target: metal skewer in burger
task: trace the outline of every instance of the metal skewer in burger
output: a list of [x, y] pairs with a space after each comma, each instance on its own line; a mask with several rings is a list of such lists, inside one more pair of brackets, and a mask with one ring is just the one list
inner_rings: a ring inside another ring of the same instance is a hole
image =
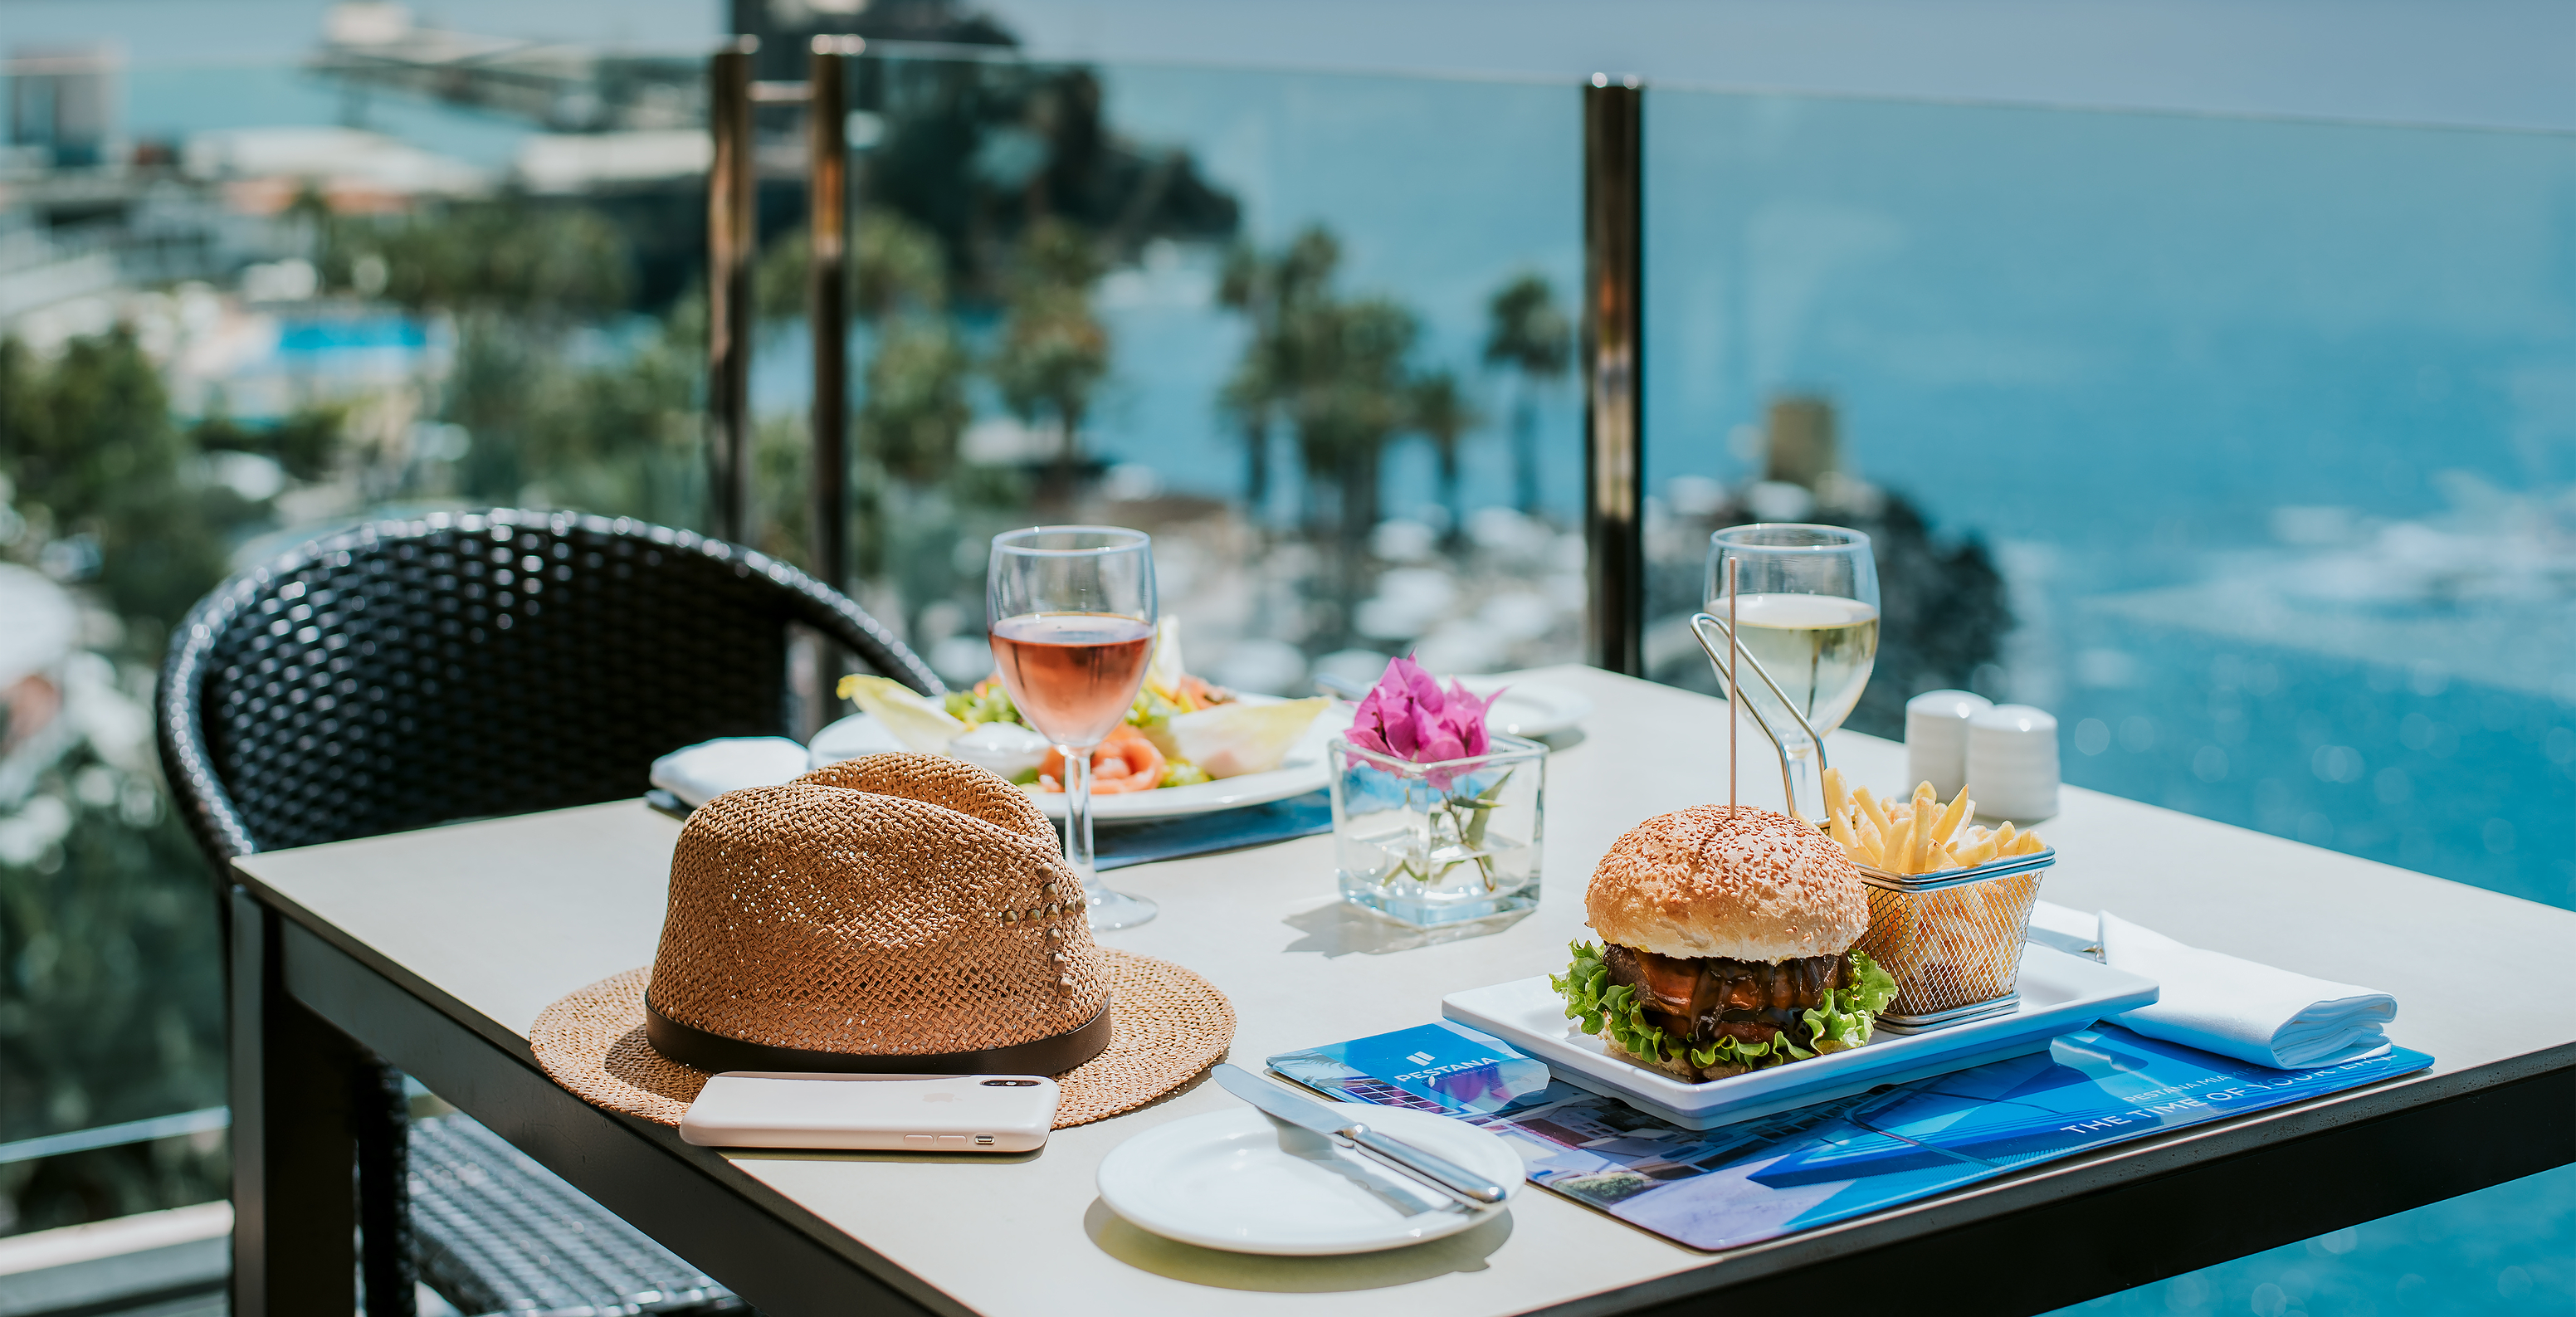
[[1859, 1046], [1871, 1037], [1873, 1015], [1896, 995], [1892, 977], [1852, 946], [1868, 928], [1869, 908], [1861, 876], [1835, 842], [1797, 818], [1753, 807], [1705, 805], [1651, 818], [1619, 838], [1597, 867], [1585, 897], [1590, 924], [1605, 944], [1576, 943], [1568, 972], [1550, 980], [1585, 1033], [1603, 1036], [1610, 1055], [1692, 1082], [1719, 1078]]

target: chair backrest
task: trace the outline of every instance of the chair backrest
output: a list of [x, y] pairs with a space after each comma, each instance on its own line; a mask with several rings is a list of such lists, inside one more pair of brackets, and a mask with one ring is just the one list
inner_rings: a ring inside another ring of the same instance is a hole
[[851, 651], [865, 666], [931, 695], [942, 689], [928, 667], [844, 595], [767, 556], [681, 530], [575, 514], [500, 510], [380, 523], [314, 540], [264, 566], [239, 573], [199, 603], [173, 637], [156, 700], [162, 758], [178, 805], [201, 844], [217, 861], [253, 852], [641, 795], [655, 757], [714, 736], [782, 734], [788, 727], [787, 624], [804, 623]]

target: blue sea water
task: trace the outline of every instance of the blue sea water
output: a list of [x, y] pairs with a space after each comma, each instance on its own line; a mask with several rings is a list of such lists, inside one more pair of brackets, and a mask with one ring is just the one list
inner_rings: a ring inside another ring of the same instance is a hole
[[[2576, 138], [2376, 126], [1680, 93], [1649, 101], [1649, 481], [1748, 473], [1734, 435], [1779, 393], [1817, 393], [1837, 404], [1846, 459], [1867, 478], [1910, 495], [1947, 531], [1995, 546], [2025, 626], [1990, 686], [2058, 713], [2069, 781], [2561, 906], [2576, 905], [2576, 864], [2558, 842], [2576, 809], [2576, 650], [2515, 637], [2563, 637], [2576, 613], [2576, 590], [2481, 588], [2568, 552], [2576, 502]], [[2384, 1313], [2565, 1311], [2576, 1306], [2576, 1173], [2557, 1171], [2094, 1302], [2116, 1312]], [[2461, 597], [2421, 588], [2410, 544], [2453, 547]], [[2457, 506], [2465, 489], [2491, 511], [2478, 517]]]
[[2435, 473], [2463, 469], [2505, 489], [2564, 490], [2576, 472], [2576, 139], [2557, 135], [1680, 93], [1657, 96], [1649, 118], [1650, 430], [1655, 475], [1727, 472], [1725, 437], [1775, 392], [1813, 390], [1837, 403], [1851, 459], [1867, 476], [1911, 493], [1957, 530], [2050, 544], [2082, 570], [2087, 590], [2189, 579], [2201, 553], [2270, 540], [2269, 513], [2284, 505], [2333, 505], [2396, 518], [2436, 509]]
[[[2474, 636], [2567, 633], [2576, 603], [2564, 589], [2445, 600], [2408, 593], [2403, 555], [2370, 557], [2395, 532], [2444, 524], [2484, 560], [2568, 551], [2576, 446], [2576, 139], [2559, 135], [1656, 90], [1648, 98], [1648, 485], [1753, 474], [1745, 434], [1776, 395], [1811, 392], [1835, 403], [1848, 465], [1922, 506], [1942, 533], [1983, 539], [2003, 562], [2024, 627], [1985, 684], [2059, 713], [2068, 780], [2561, 906], [2576, 906], [2576, 867], [2562, 841], [2576, 812], [2576, 660], [2567, 647], [2501, 654]], [[1211, 179], [1244, 200], [1247, 237], [1272, 245], [1317, 222], [1343, 238], [1346, 287], [1400, 297], [1423, 317], [1422, 363], [1459, 370], [1498, 418], [1512, 397], [1477, 361], [1486, 296], [1514, 273], [1539, 270], [1570, 298], [1580, 276], [1579, 96], [1570, 86], [1104, 65], [1109, 119], [1122, 136], [1189, 149]], [[2095, 1302], [2116, 1311], [2344, 1314], [2563, 1311], [2576, 1306], [2576, 1171], [2560, 1170]], [[1098, 452], [1154, 467], [1168, 489], [1238, 496], [1242, 461], [1213, 406], [1243, 330], [1210, 302], [1211, 254], [1172, 250], [1110, 278], [1101, 295], [1119, 354], [1097, 433]], [[333, 120], [340, 103], [302, 74], [280, 70], [138, 77], [130, 121], [138, 133]], [[2259, 573], [2291, 590], [2337, 555], [2390, 578], [2386, 596], [2249, 623], [2230, 590]], [[519, 128], [386, 100], [369, 107], [371, 125], [490, 167], [506, 163]], [[1564, 387], [1540, 398], [1548, 510], [1569, 521], [1580, 512], [1580, 405]], [[1469, 438], [1467, 504], [1510, 498], [1500, 426]], [[2458, 526], [2454, 471], [2520, 500], [2527, 523]], [[791, 411], [802, 391], [801, 347], [764, 347], [763, 409]], [[1389, 507], [1428, 485], [1428, 455], [1416, 444], [1389, 457]], [[2322, 509], [2353, 529], [2331, 545], [2292, 533]], [[2326, 642], [2321, 617], [2368, 643]]]
[[[2481, 636], [2559, 633], [2576, 613], [2568, 585], [2450, 600], [2411, 590], [2416, 563], [2388, 546], [2459, 520], [2455, 490], [2474, 487], [2537, 518], [2529, 536], [2496, 519], [2449, 527], [2471, 581], [2566, 559], [2576, 517], [2576, 245], [2576, 140], [2559, 135], [1674, 93], [1650, 114], [1649, 479], [1744, 473], [1725, 438], [1780, 392], [1816, 392], [1836, 402], [1851, 465], [1915, 499], [1948, 531], [1998, 547], [2026, 625], [2003, 687], [2060, 713], [2070, 780], [2560, 905], [2576, 902], [2576, 867], [2545, 839], [2576, 815], [2576, 655], [2545, 645], [2503, 652]], [[2362, 575], [2358, 595], [2263, 621], [2239, 616], [2319, 588], [2337, 569]], [[2280, 543], [2303, 509], [2330, 509], [2346, 543], [2302, 549]], [[2119, 735], [2083, 744], [2073, 734], [2089, 718]]]

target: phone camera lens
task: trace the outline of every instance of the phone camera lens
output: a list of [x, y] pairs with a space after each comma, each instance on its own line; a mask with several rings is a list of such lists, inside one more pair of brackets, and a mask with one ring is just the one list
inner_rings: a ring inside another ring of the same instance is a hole
[[981, 1082], [981, 1086], [1004, 1087], [1035, 1087], [1038, 1081], [1025, 1079], [989, 1079]]

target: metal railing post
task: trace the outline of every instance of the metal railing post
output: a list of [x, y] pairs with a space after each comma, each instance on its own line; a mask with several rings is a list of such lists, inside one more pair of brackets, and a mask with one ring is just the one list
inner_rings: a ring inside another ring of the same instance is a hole
[[711, 56], [708, 75], [709, 125], [713, 148], [708, 187], [707, 395], [710, 529], [716, 537], [740, 543], [749, 535], [750, 432], [749, 369], [753, 326], [752, 279], [756, 234], [756, 180], [753, 145], [752, 61], [758, 39], [746, 37]]
[[1581, 354], [1585, 396], [1587, 573], [1589, 589], [1588, 660], [1597, 667], [1644, 676], [1645, 568], [1641, 513], [1643, 499], [1642, 220], [1642, 90], [1637, 79], [1595, 74], [1584, 91], [1584, 260]]
[[808, 85], [809, 211], [809, 316], [813, 350], [812, 447], [814, 576], [837, 590], [847, 589], [848, 462], [848, 276], [850, 216], [847, 141], [847, 65], [865, 46], [859, 37], [826, 35], [813, 38]]

